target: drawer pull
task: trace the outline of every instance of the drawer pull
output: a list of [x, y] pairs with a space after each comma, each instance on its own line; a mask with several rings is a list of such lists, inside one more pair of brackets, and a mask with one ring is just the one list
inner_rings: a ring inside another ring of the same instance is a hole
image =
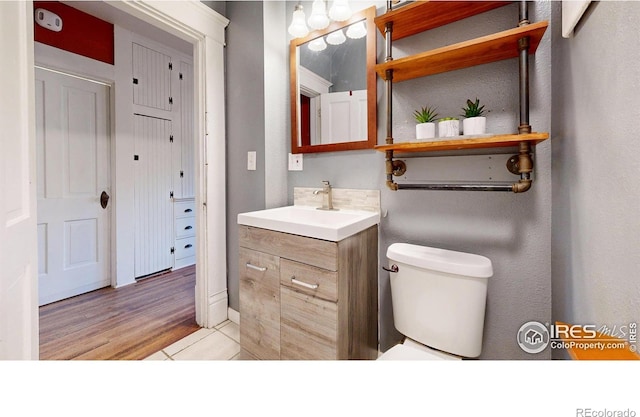
[[192, 229], [192, 226], [188, 225], [190, 226], [186, 226], [184, 229], [184, 230], [188, 230]]
[[192, 209], [188, 208], [183, 211], [186, 213], [192, 212]]
[[193, 247], [192, 246], [192, 244], [188, 244], [183, 247], [186, 249]]
[[316, 290], [319, 286], [318, 284], [310, 284], [299, 280], [294, 277], [296, 276], [292, 276], [291, 279], [291, 283], [294, 284], [307, 288]]
[[265, 267], [261, 267], [253, 265], [249, 263], [246, 263], [246, 267], [252, 269], [256, 270], [257, 271], [263, 272], [267, 270], [267, 268]]

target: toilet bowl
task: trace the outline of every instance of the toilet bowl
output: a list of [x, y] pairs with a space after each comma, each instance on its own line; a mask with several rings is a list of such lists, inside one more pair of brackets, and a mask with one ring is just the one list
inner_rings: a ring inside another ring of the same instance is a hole
[[380, 356], [381, 360], [398, 359], [410, 360], [425, 359], [450, 359], [473, 358], [481, 354], [488, 279], [493, 275], [492, 263], [488, 258], [478, 255], [404, 243], [393, 243], [387, 250], [389, 265], [394, 325], [398, 331], [406, 337], [403, 343], [393, 347]]

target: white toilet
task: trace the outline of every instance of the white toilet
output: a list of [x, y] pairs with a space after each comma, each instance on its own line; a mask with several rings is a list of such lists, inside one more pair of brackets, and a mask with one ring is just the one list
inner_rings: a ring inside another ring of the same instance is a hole
[[477, 255], [403, 243], [394, 243], [386, 250], [389, 261], [390, 277], [394, 322], [396, 329], [406, 337], [404, 342], [391, 348], [379, 357], [380, 360], [460, 359], [477, 357], [481, 354], [488, 278], [493, 275], [492, 263], [488, 258]]

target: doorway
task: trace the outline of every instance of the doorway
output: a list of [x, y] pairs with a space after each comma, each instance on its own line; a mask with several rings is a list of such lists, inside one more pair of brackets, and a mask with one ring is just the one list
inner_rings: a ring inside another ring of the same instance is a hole
[[[36, 160], [35, 145], [35, 100], [33, 66], [33, 7], [31, 2], [0, 2], [2, 27], [0, 41], [3, 50], [16, 58], [12, 65], [5, 68], [5, 76], [0, 82], [2, 89], [0, 120], [7, 130], [1, 141], [6, 172], [13, 172], [11, 181], [2, 174], [0, 189], [5, 207], [0, 216], [0, 242], [4, 272], [0, 277], [0, 316], [13, 318], [0, 322], [0, 356], [4, 359], [38, 359], [37, 259], [36, 181], [29, 181], [31, 172], [35, 173]], [[227, 318], [225, 223], [225, 173], [224, 52], [224, 30], [229, 21], [198, 2], [155, 2], [151, 3], [115, 2], [109, 4], [130, 15], [155, 25], [193, 44], [196, 99], [195, 103], [196, 163], [196, 216], [198, 220], [198, 237], [196, 289], [196, 320], [201, 327], [213, 327]]]

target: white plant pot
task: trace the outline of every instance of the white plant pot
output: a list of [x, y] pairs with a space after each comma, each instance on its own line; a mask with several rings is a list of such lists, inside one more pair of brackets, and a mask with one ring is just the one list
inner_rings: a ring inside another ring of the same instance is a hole
[[421, 123], [416, 125], [416, 138], [418, 141], [422, 141], [435, 138], [435, 123], [429, 122], [431, 123]]
[[478, 135], [486, 133], [486, 117], [475, 117], [467, 118], [463, 120], [463, 135]]
[[460, 132], [459, 125], [459, 120], [447, 120], [443, 121], [438, 121], [438, 137], [452, 137], [459, 136]]

